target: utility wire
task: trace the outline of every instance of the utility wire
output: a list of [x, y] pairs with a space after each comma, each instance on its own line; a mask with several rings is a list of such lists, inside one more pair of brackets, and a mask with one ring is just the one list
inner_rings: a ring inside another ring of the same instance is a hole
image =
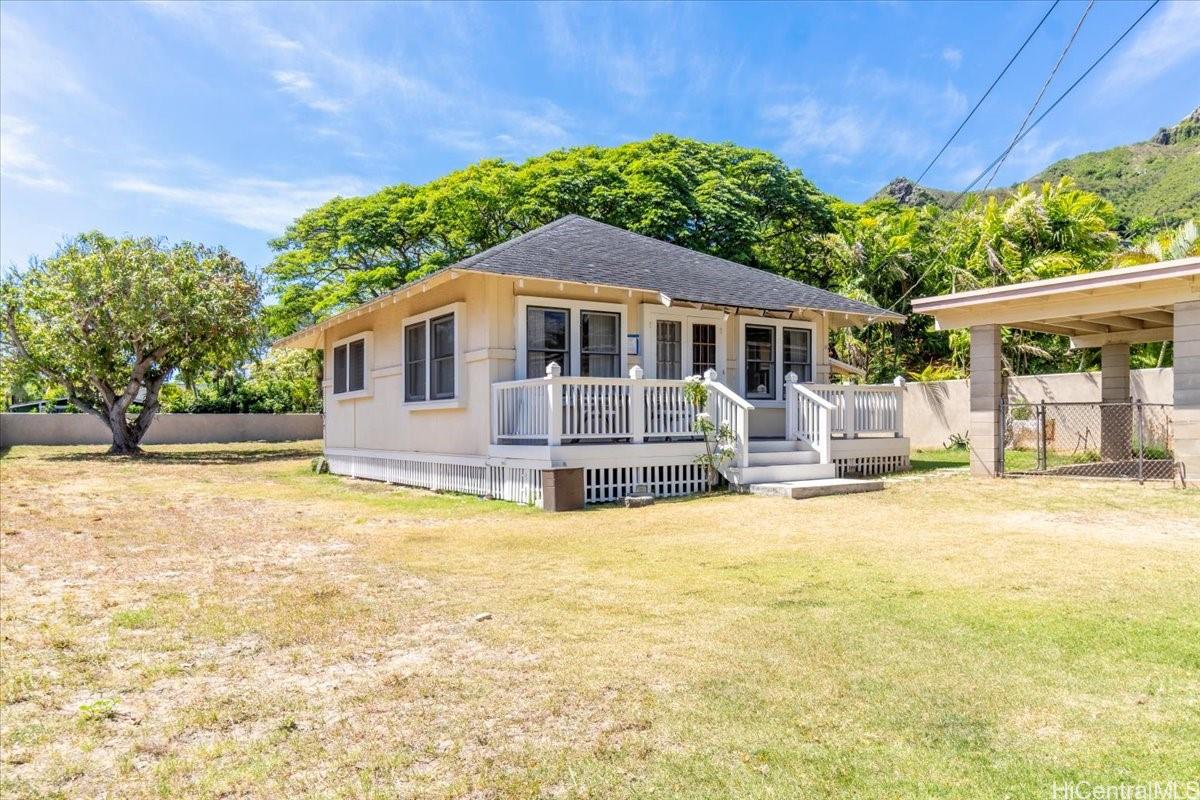
[[[1026, 130], [1016, 138], [1014, 145], [1019, 143], [1024, 138], [1076, 88], [1147, 15], [1159, 4], [1162, 0], [1153, 0], [1145, 10], [1060, 96], [1040, 115], [1029, 126]], [[955, 203], [968, 193], [1000, 160], [1002, 156], [998, 156], [964, 189], [958, 194], [953, 202]]]
[[982, 190], [986, 191], [990, 186], [1015, 146], [1017, 138], [1023, 134], [1030, 119], [1036, 110], [1066, 57], [1073, 45], [1082, 26], [1095, 4], [1095, 0], [1091, 0], [1085, 9], [1065, 46], [1042, 86], [1036, 98], [1023, 119], [1012, 141], [1002, 155], [1000, 161], [993, 170]]
[[953, 133], [918, 177], [915, 183], [920, 184], [925, 177], [962, 130], [1023, 51], [1057, 6], [1061, 0], [1054, 0], [1050, 7], [1039, 21], [991, 84]]
[[[1153, 0], [1149, 5], [1069, 87], [1013, 141], [1013, 147], [1017, 144], [1035, 128], [1124, 40], [1162, 0]], [[922, 283], [935, 267], [940, 265], [949, 249], [948, 244], [938, 255], [936, 260], [925, 270], [914, 284], [889, 306], [889, 310], [893, 310]], [[961, 200], [1002, 158], [1003, 153], [985, 167], [977, 177], [954, 197], [947, 210], [953, 210]]]

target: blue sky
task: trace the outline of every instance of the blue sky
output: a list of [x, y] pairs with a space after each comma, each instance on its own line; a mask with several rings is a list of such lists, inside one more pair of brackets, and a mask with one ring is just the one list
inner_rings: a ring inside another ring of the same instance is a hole
[[[223, 244], [258, 268], [270, 260], [269, 242], [300, 212], [337, 194], [365, 193], [395, 182], [424, 182], [484, 156], [520, 159], [557, 147], [592, 143], [613, 145], [662, 132], [770, 149], [807, 174], [821, 189], [859, 201], [896, 175], [916, 177], [1050, 3], [660, 4], [366, 4], [3, 3], [0, 7], [0, 145], [0, 265], [24, 264], [32, 254], [48, 255], [64, 236], [90, 228]], [[1011, 155], [999, 183], [1022, 179], [1062, 156], [1147, 138], [1200, 104], [1200, 3], [1165, 2]], [[1004, 148], [1086, 6], [1063, 1], [1013, 69], [925, 182], [959, 188]], [[1053, 98], [1147, 6], [1113, 1], [1094, 7], [1047, 98]]]

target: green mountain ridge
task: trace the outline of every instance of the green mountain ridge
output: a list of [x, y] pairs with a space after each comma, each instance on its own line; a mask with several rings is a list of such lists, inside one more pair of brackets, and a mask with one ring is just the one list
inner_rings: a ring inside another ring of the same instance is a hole
[[[1004, 197], [1021, 183], [1036, 184], [1046, 181], [1055, 182], [1065, 175], [1073, 178], [1079, 188], [1098, 193], [1114, 204], [1122, 231], [1133, 233], [1177, 225], [1187, 220], [1200, 217], [1200, 107], [1174, 126], [1161, 129], [1148, 140], [1059, 160], [1037, 174], [1008, 188], [968, 193], [974, 197]], [[903, 205], [918, 206], [930, 204], [945, 208], [950, 206], [959, 193], [920, 185], [900, 176], [882, 188], [874, 198], [890, 197]]]

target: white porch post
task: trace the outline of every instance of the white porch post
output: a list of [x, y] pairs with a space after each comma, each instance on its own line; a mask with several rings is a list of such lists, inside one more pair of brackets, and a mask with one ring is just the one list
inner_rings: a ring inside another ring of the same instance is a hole
[[797, 433], [799, 426], [799, 403], [794, 386], [799, 380], [798, 376], [794, 371], [790, 371], [784, 376], [785, 386], [785, 437], [789, 440], [795, 440], [799, 438]]
[[546, 370], [548, 413], [547, 432], [547, 444], [551, 446], [561, 445], [563, 416], [562, 385], [557, 379], [561, 374], [561, 366], [554, 361], [547, 366]]
[[1001, 415], [1001, 404], [1004, 393], [1001, 350], [1001, 325], [981, 325], [970, 328], [970, 445], [971, 475], [994, 477], [1001, 475], [1003, 435]]
[[[1130, 347], [1128, 343], [1112, 343], [1101, 346], [1101, 403], [1129, 403], [1131, 396], [1130, 371]], [[1124, 407], [1101, 405], [1101, 459], [1105, 461], [1124, 461], [1129, 459], [1131, 450], [1132, 411]]]
[[1182, 464], [1183, 476], [1189, 486], [1200, 486], [1200, 300], [1174, 304], [1174, 401], [1174, 450], [1176, 459]]
[[629, 369], [629, 377], [633, 382], [630, 387], [629, 396], [629, 406], [631, 442], [636, 443], [644, 443], [646, 427], [645, 404], [645, 388], [642, 382], [643, 372], [641, 366], [635, 365]]
[[858, 437], [857, 426], [857, 421], [856, 384], [846, 384], [843, 393], [843, 410], [842, 417], [844, 438], [853, 439]]

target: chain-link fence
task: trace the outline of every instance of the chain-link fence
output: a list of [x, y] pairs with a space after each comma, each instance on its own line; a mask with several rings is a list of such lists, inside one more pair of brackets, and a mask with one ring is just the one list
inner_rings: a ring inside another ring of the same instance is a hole
[[1173, 406], [1139, 402], [1068, 403], [1058, 402], [1028, 403], [1010, 401], [1004, 405], [1004, 447], [1003, 472], [1012, 475], [1046, 475], [1134, 480], [1173, 480], [1175, 473], [1175, 461], [1173, 453]]

